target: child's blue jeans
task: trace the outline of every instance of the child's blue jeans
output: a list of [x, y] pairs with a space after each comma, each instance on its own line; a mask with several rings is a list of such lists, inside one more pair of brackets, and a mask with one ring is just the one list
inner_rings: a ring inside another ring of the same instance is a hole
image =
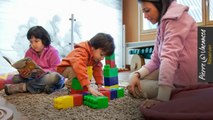
[[55, 90], [63, 88], [64, 84], [64, 77], [58, 73], [56, 72], [47, 72], [45, 75], [39, 78], [23, 78], [19, 75], [18, 74], [13, 77], [13, 80], [14, 84], [19, 83], [24, 83], [22, 82], [26, 83], [27, 89], [30, 93], [34, 93], [35, 94], [43, 92], [49, 93], [47, 94], [54, 92]]

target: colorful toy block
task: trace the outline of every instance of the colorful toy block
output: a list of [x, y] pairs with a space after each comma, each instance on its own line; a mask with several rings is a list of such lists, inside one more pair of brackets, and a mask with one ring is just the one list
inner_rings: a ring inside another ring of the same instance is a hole
[[92, 66], [88, 66], [87, 69], [87, 73], [90, 81], [91, 79], [92, 81], [93, 71], [93, 67]]
[[108, 101], [110, 101], [110, 91], [106, 90], [102, 90], [104, 91], [100, 91], [104, 96], [108, 97]]
[[83, 92], [82, 93], [83, 96], [90, 95], [91, 95], [91, 93], [87, 91]]
[[111, 89], [115, 88], [119, 88], [119, 87], [118, 83], [117, 85], [107, 86], [103, 86], [106, 88]]
[[74, 106], [73, 101], [73, 96], [67, 95], [66, 96], [62, 96], [55, 98], [54, 99], [54, 108], [59, 109], [65, 109], [70, 108]]
[[124, 88], [122, 87], [118, 87], [120, 88], [115, 88], [112, 90], [117, 90], [117, 98], [124, 97]]
[[123, 97], [124, 97], [124, 88], [123, 87], [119, 87], [117, 91], [118, 98]]
[[107, 78], [109, 77], [104, 77], [104, 85], [107, 86], [111, 86], [119, 84], [118, 83], [118, 76], [114, 76], [116, 77], [111, 77]]
[[117, 90], [115, 89], [111, 89], [110, 92], [110, 99], [112, 100], [117, 98]]
[[110, 65], [110, 68], [115, 68], [116, 66], [115, 61], [113, 60], [105, 60], [105, 63]]
[[83, 90], [83, 89], [78, 79], [76, 77], [72, 79], [72, 84], [71, 88], [75, 90]]
[[81, 106], [83, 103], [83, 95], [81, 94], [72, 94], [74, 101], [74, 106]]
[[88, 95], [84, 96], [84, 104], [92, 108], [97, 109], [107, 108], [108, 106], [108, 98], [105, 96], [99, 96]]
[[106, 60], [115, 60], [115, 54], [114, 53], [110, 56], [106, 56], [105, 59]]
[[110, 64], [109, 66], [108, 64], [104, 66], [104, 77], [113, 77], [118, 76], [118, 68], [110, 68]]

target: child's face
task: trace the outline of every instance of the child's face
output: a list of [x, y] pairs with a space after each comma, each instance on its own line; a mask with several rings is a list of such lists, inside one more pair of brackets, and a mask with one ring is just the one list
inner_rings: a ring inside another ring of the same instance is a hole
[[105, 54], [100, 48], [96, 49], [92, 48], [94, 57], [94, 60], [97, 62], [103, 60], [105, 56]]
[[33, 36], [30, 40], [30, 45], [32, 48], [33, 49], [38, 53], [41, 53], [43, 51], [44, 47], [44, 46], [41, 39], [38, 39]]

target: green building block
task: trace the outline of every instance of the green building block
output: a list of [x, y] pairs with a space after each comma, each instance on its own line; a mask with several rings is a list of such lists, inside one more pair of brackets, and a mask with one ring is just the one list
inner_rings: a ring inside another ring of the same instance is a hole
[[107, 108], [108, 106], [108, 97], [104, 96], [99, 96], [88, 95], [84, 96], [84, 104], [92, 108], [97, 109]]
[[115, 54], [114, 53], [110, 56], [105, 56], [105, 60], [115, 60]]
[[118, 68], [110, 68], [110, 65], [108, 64], [104, 66], [104, 71], [103, 69], [104, 73], [104, 77], [113, 77], [118, 76]]
[[117, 98], [124, 97], [124, 88], [123, 87], [119, 87], [118, 89], [117, 87]]
[[120, 88], [114, 88], [112, 89], [117, 91], [117, 98], [125, 97], [124, 96], [124, 88], [122, 87], [118, 87]]
[[80, 83], [78, 79], [76, 77], [72, 79], [72, 87], [71, 85], [72, 89], [77, 90], [83, 90], [83, 88]]

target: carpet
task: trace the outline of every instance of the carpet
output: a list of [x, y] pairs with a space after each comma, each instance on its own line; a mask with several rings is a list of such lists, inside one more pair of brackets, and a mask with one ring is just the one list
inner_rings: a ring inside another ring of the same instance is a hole
[[139, 112], [139, 107], [142, 100], [133, 98], [127, 94], [127, 91], [125, 91], [125, 96], [114, 100], [110, 100], [108, 108], [104, 109], [93, 109], [88, 107], [84, 105], [80, 106], [78, 106], [64, 110], [58, 110], [53, 107], [53, 99], [60, 96], [65, 95], [67, 95], [67, 91], [66, 89], [62, 89], [50, 94], [46, 94], [44, 93], [40, 94], [20, 93], [8, 96], [4, 94], [4, 90], [0, 91], [0, 95], [4, 97], [8, 102], [16, 106], [16, 109], [22, 113], [25, 117], [25, 119], [34, 120], [136, 120], [141, 119], [143, 120], [143, 117], [140, 111]]

